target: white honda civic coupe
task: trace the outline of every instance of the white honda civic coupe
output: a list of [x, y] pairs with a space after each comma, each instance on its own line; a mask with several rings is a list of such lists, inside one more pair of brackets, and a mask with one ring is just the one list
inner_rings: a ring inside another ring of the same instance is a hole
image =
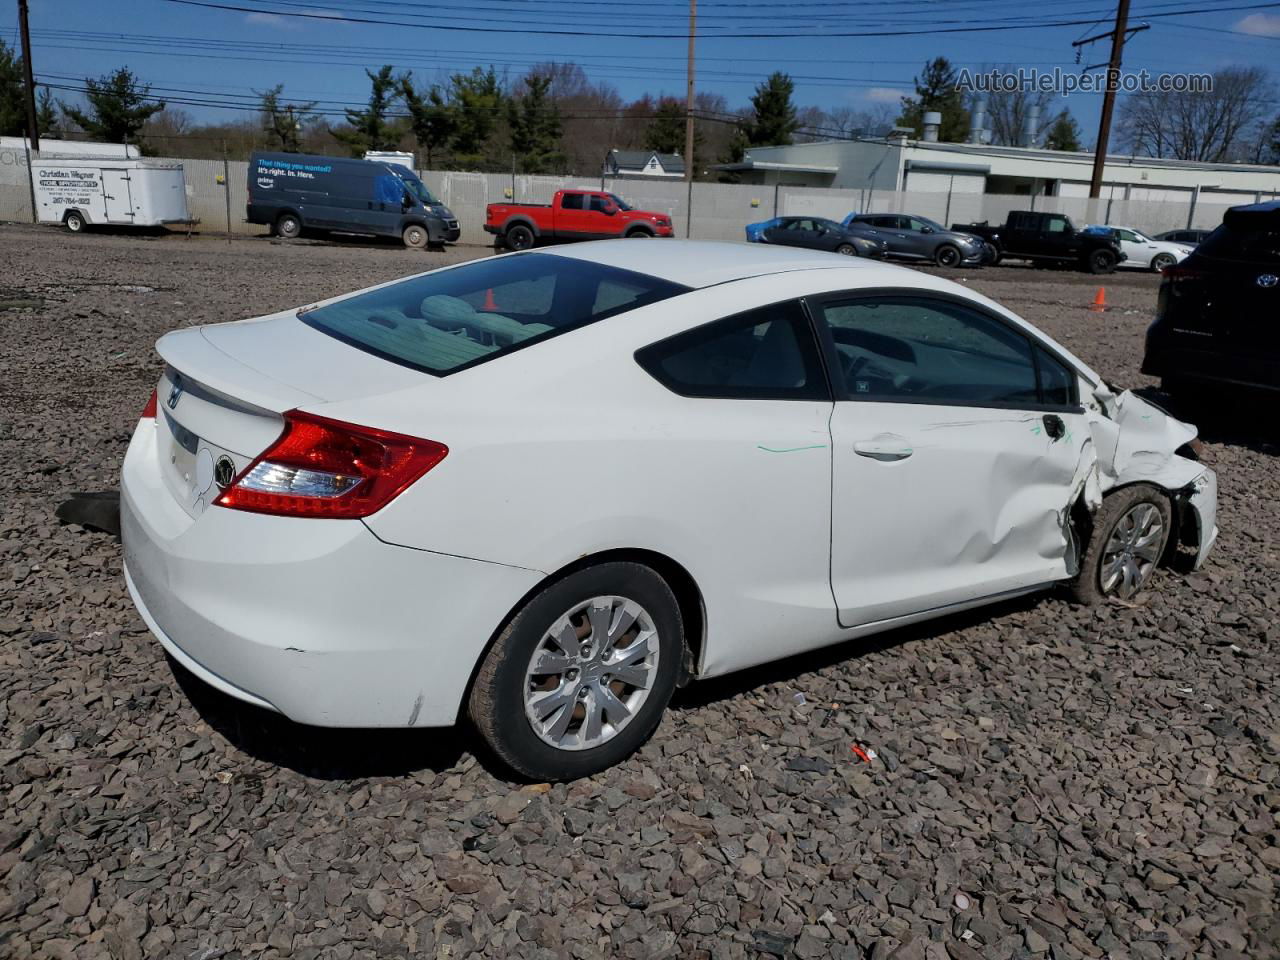
[[1216, 538], [1216, 476], [1195, 458], [1195, 431], [1130, 393], [1116, 393], [1067, 351], [1005, 308], [954, 283], [900, 267], [787, 248], [717, 243], [607, 241], [489, 258], [430, 272], [264, 318], [179, 330], [158, 341], [165, 372], [135, 432], [123, 465], [122, 518], [126, 583], [142, 617], [172, 658], [216, 689], [306, 724], [339, 727], [443, 727], [468, 717], [497, 755], [524, 777], [577, 778], [620, 761], [650, 736], [677, 685], [1060, 583], [1082, 600], [1131, 596], [1176, 549], [1203, 563]]

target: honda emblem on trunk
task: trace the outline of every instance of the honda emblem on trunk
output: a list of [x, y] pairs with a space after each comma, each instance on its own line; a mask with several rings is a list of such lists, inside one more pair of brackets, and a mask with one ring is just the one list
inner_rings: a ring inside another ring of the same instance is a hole
[[183, 387], [180, 378], [175, 376], [172, 387], [167, 399], [167, 405], [171, 410], [175, 409], [183, 393]]
[[235, 466], [231, 458], [225, 455], [221, 455], [216, 461], [214, 471], [214, 481], [220, 489], [226, 489], [231, 483], [235, 475]]
[[1257, 286], [1264, 288], [1271, 288], [1276, 286], [1280, 281], [1276, 274], [1267, 274], [1259, 275], [1256, 280]]

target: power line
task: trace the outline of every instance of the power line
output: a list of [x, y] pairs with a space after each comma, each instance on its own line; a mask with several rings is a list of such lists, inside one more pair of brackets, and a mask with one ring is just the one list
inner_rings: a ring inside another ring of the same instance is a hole
[[[530, 35], [638, 39], [688, 39], [688, 33], [657, 33], [578, 30], [563, 30], [470, 26], [316, 13], [303, 10], [270, 10], [211, 0], [161, 0], [168, 3], [219, 10], [321, 21], [395, 26], [442, 31], [500, 34], [516, 33]], [[714, 39], [781, 39], [785, 38], [816, 39], [861, 38], [999, 32], [1028, 29], [1043, 29], [1062, 26], [1082, 26], [1096, 21], [1091, 18], [1017, 23], [978, 23], [970, 20], [971, 25], [942, 27], [914, 30], [831, 31], [782, 33], [775, 31], [764, 33], [735, 32], [714, 34]], [[1151, 13], [1145, 19], [1172, 17], [1280, 7], [1280, 1]], [[289, 0], [272, 0], [279, 5]]]

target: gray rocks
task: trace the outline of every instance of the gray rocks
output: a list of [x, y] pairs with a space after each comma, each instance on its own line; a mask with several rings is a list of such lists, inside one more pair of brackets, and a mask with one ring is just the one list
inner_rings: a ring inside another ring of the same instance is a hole
[[[55, 232], [0, 225], [9, 270], [40, 289], [41, 309], [0, 313], [0, 383], [9, 401], [0, 412], [0, 652], [0, 798], [0, 954], [17, 957], [350, 960], [357, 957], [782, 958], [1013, 960], [1275, 958], [1280, 894], [1280, 712], [1272, 683], [1280, 670], [1280, 479], [1275, 450], [1234, 424], [1208, 428], [1208, 457], [1222, 480], [1219, 552], [1199, 574], [1162, 573], [1142, 603], [1082, 609], [1042, 595], [862, 641], [683, 692], [647, 747], [619, 767], [581, 783], [518, 786], [477, 753], [467, 731], [310, 731], [226, 699], [169, 664], [133, 609], [121, 580], [119, 544], [108, 535], [56, 520], [55, 507], [72, 492], [114, 486], [128, 430], [160, 373], [152, 342], [175, 324], [213, 322], [306, 302], [479, 252], [456, 249], [445, 258], [352, 244], [301, 246], [96, 236], [72, 248]], [[1158, 281], [1142, 275], [1108, 277], [1108, 297], [1122, 309], [1097, 318], [1083, 310], [1097, 285], [1091, 278], [1011, 267], [964, 273], [964, 280], [1028, 316], [1115, 382], [1136, 383], [1145, 317]], [[143, 297], [120, 285], [156, 288]]]

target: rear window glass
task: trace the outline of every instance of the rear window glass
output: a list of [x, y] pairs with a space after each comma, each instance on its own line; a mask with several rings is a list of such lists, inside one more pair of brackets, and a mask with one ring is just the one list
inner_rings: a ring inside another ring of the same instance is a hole
[[1197, 254], [1220, 259], [1249, 261], [1271, 264], [1280, 263], [1280, 230], [1270, 229], [1245, 230], [1238, 227], [1229, 227], [1224, 224], [1212, 232], [1197, 248]]
[[584, 261], [547, 254], [523, 254], [480, 261], [420, 276], [297, 314], [303, 322], [354, 347], [408, 367], [434, 374], [447, 374], [617, 314], [675, 296], [689, 288], [654, 277]]

